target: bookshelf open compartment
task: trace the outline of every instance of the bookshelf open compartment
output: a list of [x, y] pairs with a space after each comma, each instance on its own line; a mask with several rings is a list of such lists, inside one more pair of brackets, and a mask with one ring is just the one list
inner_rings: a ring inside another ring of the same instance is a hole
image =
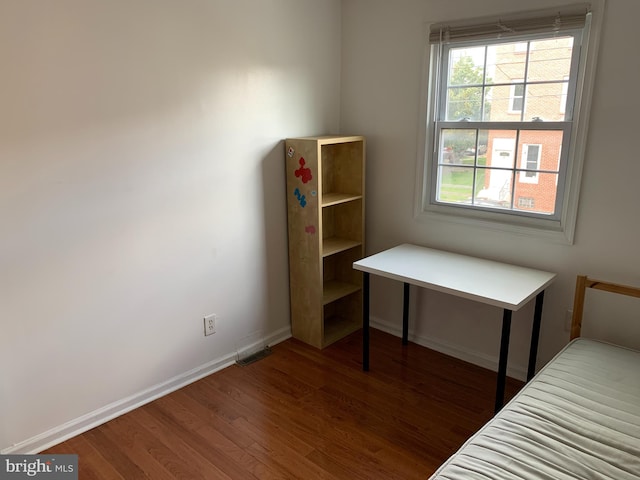
[[359, 260], [362, 256], [360, 247], [355, 247], [327, 257], [323, 257], [323, 306], [357, 291], [362, 288], [362, 276], [361, 272], [354, 270], [351, 266], [353, 262]]
[[345, 202], [322, 208], [322, 228], [323, 242], [322, 255], [327, 256], [362, 244], [363, 240], [363, 218], [362, 213], [363, 209], [362, 198], [351, 200], [352, 201]]
[[362, 327], [362, 291], [360, 290], [323, 306], [323, 346], [327, 346]]

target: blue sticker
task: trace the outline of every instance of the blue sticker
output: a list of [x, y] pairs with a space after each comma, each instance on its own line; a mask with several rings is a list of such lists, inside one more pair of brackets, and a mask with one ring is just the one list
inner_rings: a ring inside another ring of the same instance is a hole
[[305, 196], [301, 194], [300, 190], [297, 187], [294, 192], [294, 194], [298, 200], [300, 204], [303, 208], [305, 207], [307, 203], [306, 198]]

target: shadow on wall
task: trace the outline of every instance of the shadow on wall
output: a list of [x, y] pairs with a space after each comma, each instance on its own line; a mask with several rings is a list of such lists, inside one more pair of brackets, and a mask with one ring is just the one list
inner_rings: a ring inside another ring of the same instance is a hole
[[284, 140], [280, 140], [264, 157], [262, 163], [263, 206], [264, 256], [266, 260], [265, 277], [264, 281], [266, 298], [264, 302], [267, 308], [263, 330], [267, 334], [281, 328], [285, 325], [290, 327], [288, 259], [287, 226], [286, 191]]

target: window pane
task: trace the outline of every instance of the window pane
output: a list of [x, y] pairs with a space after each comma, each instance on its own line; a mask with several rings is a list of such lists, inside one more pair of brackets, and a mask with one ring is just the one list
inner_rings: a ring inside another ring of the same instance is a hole
[[482, 168], [478, 170], [478, 176], [482, 178], [482, 182], [476, 182], [477, 186], [475, 196], [475, 205], [496, 208], [505, 208], [509, 209], [511, 206], [511, 193], [513, 182], [513, 171], [506, 169]]
[[524, 79], [525, 77], [527, 42], [520, 42], [516, 43], [507, 43], [487, 46], [487, 52], [486, 83], [508, 83], [515, 78]]
[[518, 84], [496, 85], [491, 87], [490, 102], [486, 108], [484, 121], [521, 121], [522, 111], [524, 104], [524, 84], [520, 83]]
[[536, 183], [531, 183], [518, 181], [515, 183], [514, 206], [514, 210], [525, 211], [546, 214], [553, 214], [555, 209], [558, 175], [550, 173], [537, 173]]
[[561, 37], [552, 39], [535, 41], [531, 42], [528, 63], [527, 82], [548, 81], [556, 80], [561, 81], [568, 75], [570, 71], [573, 42], [573, 37]]
[[482, 119], [481, 115], [483, 91], [483, 87], [452, 87], [448, 89], [446, 121], [459, 121], [463, 120], [472, 121], [478, 121]]
[[518, 169], [530, 169], [534, 162], [534, 155], [538, 156], [536, 161], [538, 165], [532, 169], [545, 171], [558, 172], [563, 136], [563, 131], [541, 130], [521, 130], [519, 135], [518, 158]]
[[440, 166], [438, 169], [438, 189], [436, 193], [436, 199], [441, 202], [465, 204], [470, 204], [473, 195], [474, 167], [454, 166]]
[[441, 143], [440, 164], [474, 165], [475, 161], [476, 138], [477, 130], [473, 129], [443, 129], [441, 137]]
[[448, 86], [482, 85], [484, 76], [484, 64], [485, 46], [469, 48], [452, 48], [450, 51], [449, 61]]
[[556, 82], [549, 83], [526, 85], [526, 109], [524, 115], [524, 121], [533, 121], [533, 119], [545, 121], [565, 121], [566, 89], [567, 82]]

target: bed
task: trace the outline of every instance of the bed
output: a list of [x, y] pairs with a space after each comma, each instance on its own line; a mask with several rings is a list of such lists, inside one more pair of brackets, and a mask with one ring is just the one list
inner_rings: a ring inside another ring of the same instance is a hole
[[498, 414], [477, 432], [431, 476], [431, 480], [547, 479], [552, 480], [577, 479], [600, 479], [623, 480], [640, 478], [640, 351], [586, 338], [580, 336], [586, 290], [595, 289], [640, 298], [640, 288], [616, 284], [579, 275], [576, 284], [570, 343], [549, 362]]

